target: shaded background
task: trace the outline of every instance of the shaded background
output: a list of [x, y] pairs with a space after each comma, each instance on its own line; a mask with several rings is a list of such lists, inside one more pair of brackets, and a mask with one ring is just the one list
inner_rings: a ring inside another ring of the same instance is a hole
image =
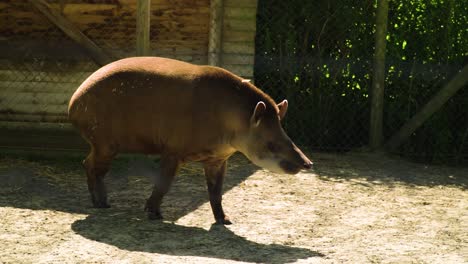
[[[286, 96], [291, 104], [289, 115], [285, 121], [288, 132], [299, 144], [309, 146], [315, 150], [344, 151], [365, 146], [368, 141], [370, 108], [369, 99], [372, 76], [372, 64], [374, 44], [376, 1], [300, 1], [260, 0], [258, 5], [256, 48], [255, 79], [257, 84], [278, 99]], [[468, 39], [467, 22], [468, 4], [464, 1], [397, 1], [389, 2], [384, 109], [384, 136], [386, 140], [411, 117], [447, 82], [468, 62]], [[423, 162], [468, 164], [468, 91], [465, 85], [447, 104], [414, 133], [408, 141], [398, 149], [398, 154]]]

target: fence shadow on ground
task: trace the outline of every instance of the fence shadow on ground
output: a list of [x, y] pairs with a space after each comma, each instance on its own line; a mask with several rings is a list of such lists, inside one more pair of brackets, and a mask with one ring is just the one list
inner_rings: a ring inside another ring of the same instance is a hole
[[316, 166], [314, 171], [321, 180], [332, 181], [352, 181], [356, 184], [369, 186], [374, 185], [380, 185], [393, 186], [396, 184], [404, 184], [411, 187], [423, 186], [430, 187], [445, 185], [449, 185], [464, 189], [468, 189], [468, 168], [464, 167], [452, 167], [431, 165], [413, 162], [408, 161], [395, 156], [391, 156], [381, 153], [354, 152], [343, 154], [329, 154], [321, 153], [311, 156], [316, 157], [315, 162]]

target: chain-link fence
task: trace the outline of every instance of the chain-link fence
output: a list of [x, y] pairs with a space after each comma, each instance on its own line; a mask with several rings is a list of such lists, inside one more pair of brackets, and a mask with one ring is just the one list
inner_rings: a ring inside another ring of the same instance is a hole
[[[290, 100], [290, 110], [286, 125], [288, 132], [300, 144], [319, 150], [347, 150], [362, 147], [368, 144], [371, 80], [375, 25], [375, 1], [298, 1], [260, 0], [258, 5], [255, 79], [257, 84], [278, 99], [286, 97]], [[462, 1], [391, 1], [388, 21], [387, 50], [384, 110], [384, 135], [387, 140], [434, 95], [451, 78], [467, 63], [468, 47], [467, 21], [468, 5]], [[468, 94], [466, 85], [450, 101], [419, 129], [411, 137], [397, 152], [422, 161], [463, 163], [468, 161]]]
[[[68, 123], [67, 112], [68, 101], [81, 82], [99, 67], [90, 53], [68, 35], [75, 28], [87, 37], [103, 51], [104, 56], [109, 56], [109, 60], [132, 55], [135, 49], [135, 15], [130, 6], [122, 6], [118, 8], [109, 1], [103, 0], [89, 1], [73, 0], [21, 1], [4, 0], [0, 2], [0, 120], [2, 145], [13, 146], [30, 146], [44, 148], [72, 148], [81, 144], [77, 142], [70, 142], [69, 133], [74, 133]], [[41, 7], [54, 12], [67, 19], [61, 19], [54, 15], [50, 19], [47, 12], [42, 12]], [[69, 23], [73, 29], [64, 30], [59, 27]]]
[[[0, 145], [12, 147], [69, 148], [82, 147], [84, 142], [70, 142], [70, 133], [75, 133], [68, 121], [67, 113], [68, 101], [75, 90], [90, 74], [107, 62], [122, 58], [136, 55], [136, 29], [137, 1], [99, 0], [0, 0]], [[152, 55], [169, 57], [201, 64], [207, 64], [207, 54], [210, 11], [210, 0], [188, 1], [182, 0], [178, 1], [154, 0], [152, 4], [151, 21], [151, 37]], [[90, 43], [99, 51], [89, 49]]]
[[[46, 17], [42, 14], [29, 1], [2, 1], [1, 44], [1, 100], [2, 112], [0, 113], [2, 121], [60, 123], [66, 123], [67, 104], [71, 94], [87, 76], [98, 68], [83, 48], [82, 48]], [[94, 9], [92, 5], [80, 5], [79, 7], [90, 7], [86, 10], [78, 9], [76, 3], [79, 1], [68, 1], [66, 6], [61, 5], [62, 1], [48, 1], [51, 7], [67, 15], [70, 19], [74, 19], [75, 25], [79, 28], [96, 43], [104, 49], [123, 52], [130, 42], [122, 40], [120, 35], [127, 36], [127, 40], [131, 39], [131, 34], [120, 34], [120, 27], [124, 22], [121, 18], [109, 19], [100, 14], [113, 11], [104, 9], [105, 5], [100, 6], [101, 9]], [[98, 23], [94, 21], [102, 19], [106, 22]], [[98, 28], [105, 25], [106, 29]], [[100, 26], [92, 26], [96, 23]]]
[[[257, 2], [254, 83], [278, 100], [288, 98], [290, 105], [285, 125], [289, 135], [299, 144], [314, 150], [345, 151], [366, 146], [369, 138], [369, 99], [371, 87], [375, 23], [375, 1], [316, 1], [245, 0], [237, 2], [226, 0], [224, 5], [231, 7], [241, 3], [252, 8]], [[35, 8], [29, 0], [0, 0], [0, 127], [8, 121], [10, 129], [16, 122], [18, 127], [33, 123], [36, 130], [38, 125], [67, 127], [66, 109], [70, 96], [83, 80], [99, 67], [92, 56]], [[384, 135], [387, 140], [412, 116], [460, 69], [468, 63], [468, 25], [467, 21], [468, 5], [463, 1], [409, 1], [397, 0], [390, 3], [387, 55], [387, 71], [384, 108]], [[234, 65], [251, 60], [252, 56], [241, 43], [253, 34], [248, 23], [252, 16], [251, 9], [239, 8], [223, 12], [225, 17], [224, 32], [230, 31], [219, 37], [229, 42], [209, 48], [210, 16], [210, 0], [184, 1], [160, 1], [152, 2], [151, 35], [151, 55], [165, 56], [207, 65], [210, 51], [230, 53], [219, 60], [223, 63], [231, 64], [245, 72], [251, 72], [246, 65]], [[136, 1], [100, 0], [46, 0], [48, 5], [62, 14], [112, 59], [136, 55]], [[468, 92], [465, 86], [441, 109], [410, 137], [399, 150], [401, 154], [425, 161], [465, 164], [468, 160]], [[25, 134], [24, 138], [39, 135], [35, 134]]]

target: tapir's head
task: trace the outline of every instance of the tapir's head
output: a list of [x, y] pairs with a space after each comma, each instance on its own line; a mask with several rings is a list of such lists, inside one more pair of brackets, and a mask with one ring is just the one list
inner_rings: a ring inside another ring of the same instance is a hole
[[285, 132], [281, 125], [281, 121], [285, 116], [288, 106], [288, 102], [284, 100], [276, 106], [272, 105], [268, 106], [269, 102], [259, 101], [251, 113], [247, 135], [244, 138], [244, 153], [254, 164], [274, 172], [281, 173], [295, 174], [304, 169], [311, 169], [312, 163], [292, 141]]

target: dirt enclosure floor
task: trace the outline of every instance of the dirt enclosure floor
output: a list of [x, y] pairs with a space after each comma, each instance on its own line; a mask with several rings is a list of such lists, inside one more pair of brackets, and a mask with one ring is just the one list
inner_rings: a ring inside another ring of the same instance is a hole
[[191, 163], [182, 169], [163, 205], [164, 221], [148, 221], [143, 210], [144, 202], [151, 192], [152, 176], [157, 169], [157, 164], [144, 157], [125, 157], [117, 159], [107, 179], [111, 209], [91, 209], [84, 173], [79, 163], [82, 157], [41, 158], [14, 158], [10, 155], [0, 155], [0, 263], [235, 263], [239, 262], [286, 263], [468, 263], [468, 169], [428, 166], [388, 157], [365, 154], [312, 154], [315, 165], [314, 171], [295, 175], [278, 175], [255, 167], [239, 154], [230, 160], [223, 198], [224, 207], [234, 224], [226, 227], [214, 225], [201, 167]]

